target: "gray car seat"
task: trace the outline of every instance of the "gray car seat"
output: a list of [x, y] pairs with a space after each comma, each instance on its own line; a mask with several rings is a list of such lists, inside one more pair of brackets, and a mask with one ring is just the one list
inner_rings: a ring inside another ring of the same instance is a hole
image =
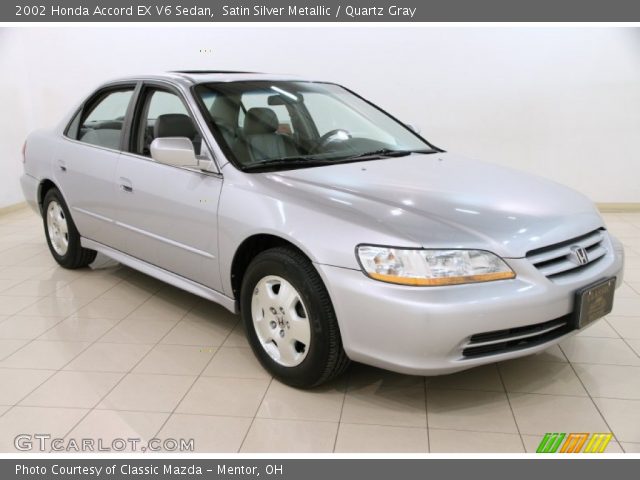
[[213, 102], [209, 110], [211, 118], [218, 128], [222, 135], [224, 140], [231, 149], [235, 148], [238, 135], [238, 111], [240, 106], [231, 99], [224, 96], [217, 96]]
[[271, 108], [260, 108], [256, 107], [248, 110], [245, 117], [243, 131], [246, 149], [250, 160], [257, 161], [265, 159], [280, 158], [299, 155], [297, 149], [290, 138], [287, 136], [276, 133], [279, 125], [278, 119], [276, 114]]
[[111, 121], [93, 122], [90, 127], [81, 131], [79, 140], [85, 143], [110, 148], [116, 150], [120, 149], [120, 144], [123, 122], [116, 120]]

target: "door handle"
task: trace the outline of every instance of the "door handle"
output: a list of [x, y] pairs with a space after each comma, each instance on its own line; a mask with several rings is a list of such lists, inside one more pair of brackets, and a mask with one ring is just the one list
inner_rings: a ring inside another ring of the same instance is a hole
[[66, 164], [65, 164], [63, 160], [57, 160], [57, 164], [59, 169], [63, 172], [66, 172], [67, 170]]
[[122, 177], [120, 177], [120, 187], [124, 192], [131, 193], [133, 192], [133, 188], [132, 183], [129, 179]]

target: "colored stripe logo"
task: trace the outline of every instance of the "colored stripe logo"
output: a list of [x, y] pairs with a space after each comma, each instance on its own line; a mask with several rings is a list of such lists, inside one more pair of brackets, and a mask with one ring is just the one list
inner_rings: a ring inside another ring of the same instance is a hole
[[603, 453], [608, 445], [612, 437], [612, 433], [568, 433], [546, 433], [537, 448], [536, 453]]

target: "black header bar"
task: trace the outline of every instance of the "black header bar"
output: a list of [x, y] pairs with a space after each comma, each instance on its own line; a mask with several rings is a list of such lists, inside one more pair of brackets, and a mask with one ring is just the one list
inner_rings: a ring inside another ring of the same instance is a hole
[[373, 0], [365, 1], [321, 0], [78, 0], [3, 0], [0, 4], [0, 22], [257, 22], [640, 22], [640, 2], [629, 0], [456, 0]]

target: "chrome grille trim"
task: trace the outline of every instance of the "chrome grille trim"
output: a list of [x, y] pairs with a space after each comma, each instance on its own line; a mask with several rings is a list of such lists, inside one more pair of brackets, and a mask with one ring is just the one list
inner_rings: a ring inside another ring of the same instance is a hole
[[543, 335], [547, 333], [562, 327], [566, 326], [566, 322], [562, 322], [539, 330], [528, 333], [521, 334], [499, 339], [492, 340], [483, 342], [469, 342], [468, 346], [478, 347], [481, 346], [493, 345], [505, 342], [506, 341], [520, 340], [538, 336]]
[[572, 314], [570, 314], [546, 322], [508, 329], [486, 332], [472, 335], [463, 347], [462, 354], [463, 358], [475, 358], [485, 356], [496, 355], [533, 347], [543, 344], [569, 333], [573, 329]]
[[[582, 236], [528, 252], [526, 258], [545, 276], [552, 279], [566, 273], [572, 273], [578, 270], [586, 267], [592, 264], [607, 254], [607, 249], [605, 243], [605, 229], [599, 229]], [[584, 264], [578, 264], [571, 259], [572, 247], [577, 247], [585, 249], [588, 255], [588, 262]]]

